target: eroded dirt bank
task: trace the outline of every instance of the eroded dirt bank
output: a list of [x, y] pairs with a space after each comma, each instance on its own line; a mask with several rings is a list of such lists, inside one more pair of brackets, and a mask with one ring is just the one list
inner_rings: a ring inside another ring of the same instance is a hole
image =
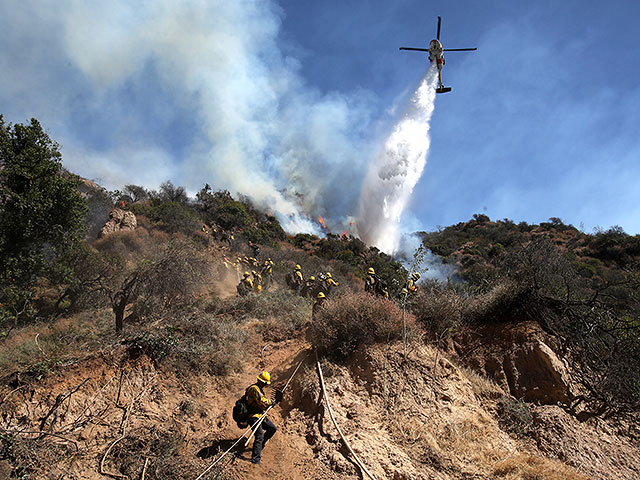
[[[22, 433], [19, 448], [34, 449], [31, 467], [38, 470], [37, 478], [93, 480], [117, 476], [156, 478], [195, 478], [210, 465], [218, 451], [227, 449], [241, 433], [229, 416], [233, 404], [262, 368], [270, 370], [276, 385], [284, 383], [300, 360], [305, 362], [292, 382], [283, 403], [274, 409], [271, 417], [280, 430], [265, 448], [261, 466], [249, 463], [250, 449], [226, 457], [223, 471], [213, 470], [204, 478], [261, 479], [356, 479], [362, 476], [342, 444], [322, 402], [315, 361], [308, 344], [300, 339], [265, 345], [261, 339], [251, 342], [249, 360], [240, 374], [223, 377], [203, 375], [186, 378], [157, 366], [142, 352], [128, 346], [88, 358], [64, 369], [61, 374], [30, 384], [16, 377], [11, 392], [3, 393], [2, 416], [5, 429], [36, 433]], [[531, 431], [522, 436], [507, 432], [504, 423], [504, 389], [447, 359], [442, 352], [428, 346], [412, 346], [405, 362], [400, 344], [361, 348], [347, 365], [322, 361], [328, 394], [339, 424], [354, 450], [377, 479], [560, 479], [637, 479], [640, 450], [605, 423], [579, 423], [555, 405], [534, 406]], [[4, 472], [10, 471], [8, 460], [2, 462]]]

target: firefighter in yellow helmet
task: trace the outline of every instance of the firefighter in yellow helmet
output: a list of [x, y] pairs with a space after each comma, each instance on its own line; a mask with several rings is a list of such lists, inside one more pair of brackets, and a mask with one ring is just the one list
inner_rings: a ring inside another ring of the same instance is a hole
[[[270, 372], [264, 371], [258, 375], [254, 384], [247, 388], [245, 394], [249, 410], [249, 425], [252, 427], [259, 421], [265, 411], [271, 406], [281, 401], [282, 397], [282, 393], [276, 389], [275, 401], [270, 399], [264, 394], [264, 388], [271, 383]], [[264, 446], [267, 442], [276, 432], [277, 428], [269, 418], [265, 417], [257, 428], [254, 433], [255, 438], [252, 449], [252, 455], [251, 462], [255, 464], [259, 464], [261, 460], [261, 453]]]
[[291, 287], [296, 291], [296, 294], [299, 294], [304, 284], [304, 280], [300, 265], [296, 263], [293, 273], [291, 277], [292, 281]]
[[266, 289], [270, 286], [272, 281], [273, 271], [274, 262], [269, 257], [264, 263], [261, 270], [261, 274], [264, 280], [264, 288]]
[[416, 272], [411, 275], [411, 276], [407, 281], [405, 287], [408, 291], [410, 293], [416, 293], [418, 288], [417, 286], [417, 282], [420, 278], [420, 273]]
[[304, 297], [308, 297], [313, 298], [314, 296], [315, 291], [317, 287], [316, 283], [316, 279], [314, 275], [310, 276], [302, 289], [301, 294]]
[[237, 285], [237, 290], [239, 295], [243, 296], [247, 295], [254, 290], [253, 282], [250, 277], [250, 272], [244, 272], [242, 281]]
[[318, 312], [322, 307], [326, 299], [326, 296], [324, 292], [320, 291], [316, 296], [316, 300], [312, 308], [312, 320], [315, 320], [316, 316]]
[[339, 286], [339, 282], [335, 281], [332, 276], [331, 272], [327, 272], [326, 277], [324, 281], [323, 290], [325, 291], [326, 295], [330, 294], [333, 287], [335, 287]]
[[252, 270], [254, 290], [258, 293], [262, 291], [263, 287], [262, 286], [263, 278], [262, 280], [262, 275], [254, 270]]
[[364, 291], [371, 293], [375, 293], [378, 280], [378, 278], [373, 267], [369, 267], [367, 271], [367, 276], [365, 280]]

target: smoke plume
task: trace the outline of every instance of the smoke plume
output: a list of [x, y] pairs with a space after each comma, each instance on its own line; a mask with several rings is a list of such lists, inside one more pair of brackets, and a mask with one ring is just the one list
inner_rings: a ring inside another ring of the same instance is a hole
[[280, 32], [284, 13], [274, 0], [155, 0], [151, 2], [69, 0], [62, 9], [56, 2], [0, 2], [0, 72], [0, 100], [6, 120], [20, 123], [34, 115], [62, 146], [65, 166], [75, 173], [97, 180], [108, 188], [121, 188], [125, 183], [155, 188], [167, 179], [195, 194], [205, 184], [249, 197], [255, 204], [275, 214], [288, 231], [322, 233], [316, 220], [321, 215], [333, 231], [349, 230], [355, 213], [360, 209], [358, 228], [364, 240], [391, 252], [397, 243], [398, 219], [423, 168], [428, 144], [428, 121], [433, 105], [433, 73], [421, 85], [403, 121], [396, 128], [363, 185], [367, 165], [374, 156], [372, 119], [377, 101], [371, 91], [321, 92], [302, 78], [300, 61], [284, 53], [289, 50]]
[[434, 110], [435, 90], [437, 79], [437, 70], [435, 66], [431, 66], [417, 90], [411, 98], [411, 102], [403, 116], [385, 142], [384, 147], [370, 167], [363, 184], [360, 195], [358, 229], [360, 237], [368, 244], [375, 245], [383, 251], [392, 253], [397, 250], [400, 240], [400, 224], [401, 216], [410, 198], [412, 192], [424, 169], [430, 144], [429, 130], [431, 117]]

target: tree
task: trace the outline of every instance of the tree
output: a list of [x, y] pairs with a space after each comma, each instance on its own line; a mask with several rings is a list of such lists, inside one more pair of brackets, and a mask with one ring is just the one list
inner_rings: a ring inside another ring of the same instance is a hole
[[148, 258], [144, 258], [133, 265], [128, 266], [124, 259], [113, 256], [103, 256], [102, 265], [96, 264], [94, 279], [87, 283], [93, 285], [94, 290], [104, 292], [111, 306], [114, 314], [116, 332], [121, 332], [125, 322], [130, 316], [125, 317], [126, 308], [132, 306], [131, 316], [138, 318], [158, 314], [170, 307], [189, 300], [194, 290], [205, 279], [209, 277], [209, 266], [204, 255], [187, 242], [171, 242]]
[[171, 181], [166, 181], [160, 185], [160, 191], [156, 192], [154, 196], [164, 202], [176, 202], [185, 205], [189, 203], [189, 199], [184, 187], [181, 186], [175, 187]]
[[30, 309], [33, 295], [32, 288], [39, 276], [65, 275], [64, 264], [59, 261], [69, 249], [75, 248], [81, 240], [85, 229], [84, 221], [87, 205], [77, 188], [78, 182], [76, 178], [63, 170], [58, 144], [49, 138], [35, 118], [27, 125], [7, 124], [0, 114], [0, 225], [0, 305], [0, 320], [11, 318], [16, 321]]

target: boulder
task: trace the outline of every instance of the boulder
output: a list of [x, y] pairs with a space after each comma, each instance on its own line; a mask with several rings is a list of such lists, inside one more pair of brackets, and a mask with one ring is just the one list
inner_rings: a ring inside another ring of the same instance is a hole
[[502, 366], [508, 383], [510, 392], [517, 398], [521, 398], [528, 402], [536, 402], [544, 404], [567, 403], [570, 395], [569, 378], [566, 367], [551, 348], [541, 340], [537, 339], [531, 343], [516, 347], [511, 353], [505, 356]]
[[574, 396], [570, 372], [558, 354], [559, 349], [555, 338], [547, 334], [534, 322], [523, 322], [518, 324], [496, 324], [483, 326], [465, 338], [456, 338], [455, 352], [471, 366], [492, 378], [503, 388], [508, 391], [515, 397], [526, 401], [547, 404], [568, 403]]
[[126, 230], [134, 230], [137, 226], [137, 221], [135, 216], [132, 212], [123, 210], [118, 208], [113, 208], [109, 214], [109, 219], [100, 232], [100, 238], [115, 232]]

